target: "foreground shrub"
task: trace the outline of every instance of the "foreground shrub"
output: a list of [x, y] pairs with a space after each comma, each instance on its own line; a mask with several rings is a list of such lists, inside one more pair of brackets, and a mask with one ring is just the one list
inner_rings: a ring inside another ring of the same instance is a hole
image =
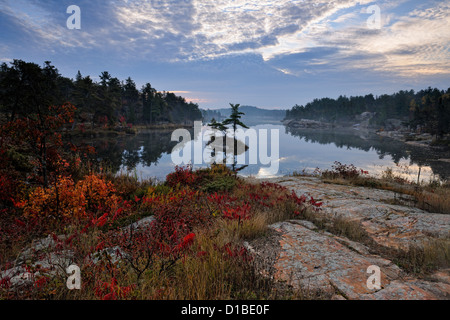
[[117, 211], [119, 205], [120, 199], [115, 193], [115, 189], [111, 182], [105, 181], [99, 174], [90, 174], [75, 184], [70, 177], [59, 176], [53, 185], [47, 188], [42, 187], [38, 187], [31, 192], [26, 200], [16, 204], [16, 206], [23, 209], [24, 217], [28, 218], [45, 217], [55, 219], [59, 221], [70, 219], [75, 219], [77, 220], [88, 217], [97, 217], [102, 213], [113, 213]]
[[192, 168], [191, 166], [184, 167], [176, 166], [174, 172], [167, 175], [166, 180], [166, 184], [171, 187], [176, 187], [181, 185], [184, 186], [190, 186], [194, 184], [196, 182], [197, 178], [195, 174], [193, 173]]
[[335, 179], [339, 178], [346, 179], [355, 179], [359, 177], [361, 175], [366, 175], [369, 173], [368, 172], [361, 169], [358, 169], [352, 164], [349, 165], [340, 163], [339, 161], [335, 161], [333, 165], [332, 166], [332, 170], [326, 170], [321, 173], [322, 177], [328, 179]]
[[[13, 258], [18, 256], [27, 243], [24, 236], [44, 225], [39, 236], [50, 235], [53, 246], [41, 252], [32, 250], [25, 267], [33, 266], [34, 261], [51, 260], [53, 253], [70, 254], [71, 261], [80, 267], [82, 274], [82, 291], [67, 291], [64, 279], [41, 269], [36, 283], [19, 291], [8, 290], [8, 277], [0, 278], [0, 297], [14, 299], [201, 299], [268, 298], [272, 296], [271, 280], [262, 276], [255, 269], [251, 257], [243, 246], [242, 241], [264, 235], [269, 224], [277, 221], [296, 217], [309, 205], [318, 208], [321, 204], [304, 196], [300, 197], [277, 184], [267, 183], [251, 184], [237, 177], [223, 165], [194, 171], [189, 168], [179, 168], [169, 175], [169, 181], [158, 185], [138, 184], [134, 188], [129, 178], [112, 177], [110, 182], [104, 175], [91, 173], [76, 182], [67, 176], [59, 176], [55, 183], [46, 188], [36, 187], [14, 207], [20, 219], [10, 219], [9, 223], [0, 225], [1, 248], [4, 257]], [[146, 222], [133, 223], [150, 215], [154, 217]], [[2, 259], [2, 268], [9, 268], [8, 259]]]
[[53, 186], [49, 188], [38, 187], [30, 193], [28, 200], [18, 204], [18, 206], [23, 208], [24, 216], [27, 217], [33, 217], [44, 216], [44, 217], [60, 219], [65, 218], [79, 218], [85, 216], [86, 198], [79, 188], [75, 188], [74, 182], [69, 177], [59, 177]]

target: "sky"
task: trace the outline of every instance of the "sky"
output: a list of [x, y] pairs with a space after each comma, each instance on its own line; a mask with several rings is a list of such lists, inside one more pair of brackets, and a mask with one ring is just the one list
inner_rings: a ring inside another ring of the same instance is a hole
[[[375, 94], [391, 94], [400, 90], [420, 90], [430, 86], [445, 89], [450, 88], [450, 0], [442, 1], [389, 0], [371, 1], [338, 0], [334, 1], [314, 0], [94, 0], [0, 0], [0, 62], [10, 62], [15, 58], [43, 65], [44, 61], [51, 61], [65, 77], [74, 78], [78, 70], [98, 81], [100, 73], [105, 71], [122, 80], [131, 77], [139, 88], [148, 82], [159, 91], [171, 91], [204, 108], [214, 109], [228, 107], [230, 102], [270, 109], [288, 109], [297, 104], [302, 105], [316, 98]], [[74, 12], [66, 9], [73, 4], [80, 8], [80, 29], [69, 29], [67, 23]]]

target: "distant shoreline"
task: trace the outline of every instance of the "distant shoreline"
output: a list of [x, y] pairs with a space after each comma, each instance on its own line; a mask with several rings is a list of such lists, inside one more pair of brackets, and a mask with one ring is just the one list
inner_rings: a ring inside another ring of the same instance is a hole
[[[433, 141], [433, 136], [428, 133], [417, 133], [398, 130], [381, 130], [369, 127], [341, 124], [335, 124], [312, 120], [303, 119], [301, 120], [285, 120], [282, 122], [284, 126], [299, 130], [317, 130], [350, 132], [363, 132], [375, 134], [379, 136], [393, 139], [413, 146], [437, 149], [450, 150], [450, 140], [448, 145], [432, 145]], [[450, 137], [447, 137], [448, 140]]]
[[99, 127], [85, 129], [83, 130], [78, 128], [73, 130], [66, 130], [65, 133], [70, 136], [74, 138], [110, 138], [127, 135], [134, 135], [142, 132], [149, 131], [157, 131], [172, 130], [184, 128], [186, 129], [193, 128], [193, 125], [177, 124], [156, 124], [154, 125], [137, 125], [130, 128], [120, 127], [109, 127], [105, 128]]

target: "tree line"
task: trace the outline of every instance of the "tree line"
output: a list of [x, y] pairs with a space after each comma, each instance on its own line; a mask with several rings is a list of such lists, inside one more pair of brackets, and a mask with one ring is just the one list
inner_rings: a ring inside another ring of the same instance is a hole
[[130, 124], [183, 123], [201, 119], [202, 115], [198, 105], [187, 101], [183, 98], [170, 92], [159, 92], [148, 83], [138, 89], [135, 82], [129, 76], [125, 81], [121, 81], [106, 71], [101, 73], [99, 82], [94, 81], [89, 75], [83, 76], [79, 70], [74, 80], [61, 75], [56, 67], [47, 60], [42, 67], [37, 64], [16, 59], [9, 64], [3, 63], [0, 67], [0, 111], [8, 122], [20, 118], [26, 118], [32, 115], [45, 113], [50, 105], [61, 105], [67, 102], [71, 103], [76, 107], [75, 122], [90, 123], [94, 126], [107, 124], [112, 125], [118, 122]]
[[400, 91], [391, 95], [385, 94], [376, 97], [372, 94], [361, 96], [355, 96], [347, 97], [342, 95], [335, 99], [329, 98], [315, 99], [305, 105], [296, 105], [291, 109], [286, 112], [286, 119], [310, 119], [336, 123], [355, 121], [359, 115], [365, 112], [370, 112], [374, 114], [369, 123], [375, 127], [383, 127], [387, 119], [399, 119], [413, 130], [418, 130], [440, 136], [450, 133], [450, 88], [445, 91], [430, 87], [414, 93], [414, 90], [406, 91]]

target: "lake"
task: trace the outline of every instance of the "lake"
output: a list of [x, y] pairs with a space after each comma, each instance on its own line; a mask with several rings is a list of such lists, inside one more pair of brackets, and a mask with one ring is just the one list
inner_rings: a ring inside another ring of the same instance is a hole
[[[444, 180], [450, 178], [450, 163], [438, 160], [449, 156], [438, 152], [432, 152], [427, 148], [413, 146], [388, 138], [353, 129], [341, 130], [293, 129], [276, 123], [254, 125], [250, 127], [258, 132], [262, 130], [267, 130], [269, 138], [271, 132], [277, 131], [279, 136], [279, 143], [275, 141], [279, 151], [278, 168], [277, 172], [270, 172], [269, 165], [264, 165], [259, 161], [255, 164], [250, 164], [238, 174], [245, 176], [252, 176], [259, 178], [287, 175], [303, 171], [311, 173], [316, 168], [330, 170], [335, 160], [345, 164], [351, 164], [376, 176], [389, 167], [398, 175], [416, 181], [421, 167], [420, 179], [427, 182], [431, 179], [440, 179]], [[119, 172], [130, 172], [143, 179], [148, 178], [155, 178], [160, 181], [175, 168], [171, 154], [178, 141], [171, 141], [172, 130], [151, 130], [134, 135], [120, 136], [116, 138], [95, 139], [89, 143], [96, 148], [98, 158], [107, 161], [112, 170]], [[206, 140], [202, 141], [203, 135], [208, 128], [203, 125], [202, 132], [195, 135], [193, 129], [188, 131], [194, 140], [190, 141], [192, 154], [195, 143], [201, 143], [202, 148], [206, 148]], [[252, 145], [245, 153], [248, 165]], [[193, 164], [194, 168], [207, 166], [207, 164]], [[271, 154], [270, 142], [267, 155]]]

